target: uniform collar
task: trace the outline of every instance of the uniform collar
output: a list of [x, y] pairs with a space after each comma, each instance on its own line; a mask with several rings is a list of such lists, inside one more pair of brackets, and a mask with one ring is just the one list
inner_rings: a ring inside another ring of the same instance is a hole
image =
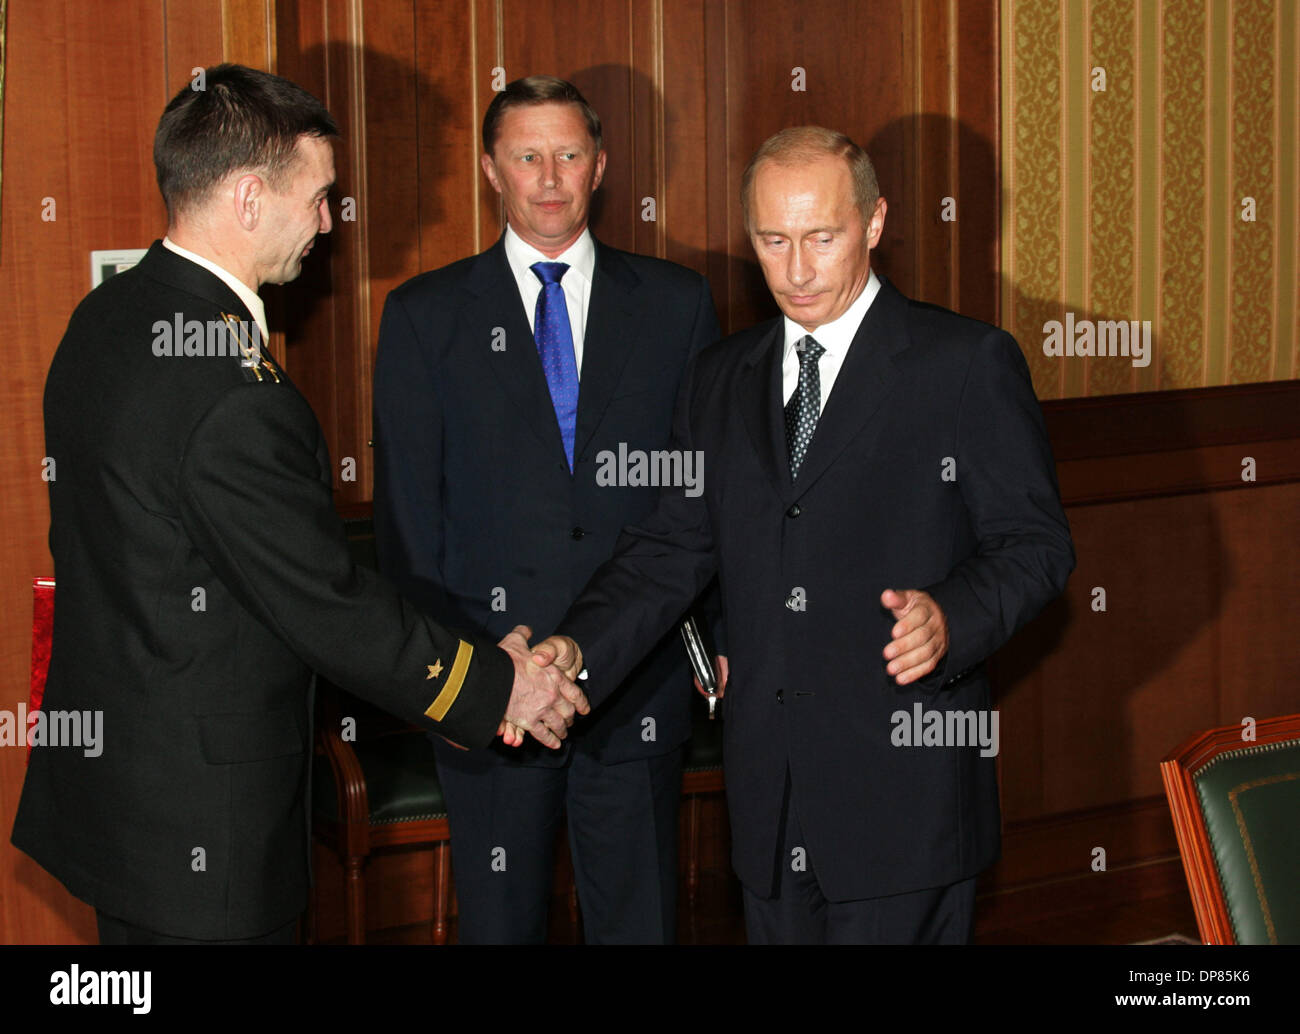
[[231, 288], [244, 304], [256, 322], [261, 333], [263, 342], [269, 340], [264, 304], [259, 295], [226, 269], [195, 253], [178, 245], [165, 236], [162, 241], [163, 246], [173, 253], [194, 263], [214, 274]]

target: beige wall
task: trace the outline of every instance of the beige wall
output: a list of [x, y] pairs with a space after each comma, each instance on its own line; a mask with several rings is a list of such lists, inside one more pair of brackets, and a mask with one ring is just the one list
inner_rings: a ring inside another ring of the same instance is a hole
[[[1300, 93], [1296, 64], [1300, 48], [1300, 6], [1293, 0], [1001, 0], [1001, 21], [1004, 200], [1002, 253], [1004, 322], [1026, 350], [1041, 399], [1279, 380], [1297, 377], [1300, 309], [1297, 305]], [[1068, 308], [1080, 319], [1151, 320], [1155, 358], [1143, 369], [1124, 358], [1048, 358], [1042, 351], [1044, 321], [1061, 319]], [[1255, 198], [1256, 219], [1242, 220], [1242, 198]], [[1105, 92], [1092, 89], [1095, 67], [1105, 71]]]

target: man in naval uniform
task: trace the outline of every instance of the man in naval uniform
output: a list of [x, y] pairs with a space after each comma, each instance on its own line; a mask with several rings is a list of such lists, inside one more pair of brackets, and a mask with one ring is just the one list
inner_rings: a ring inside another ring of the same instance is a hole
[[309, 886], [308, 788], [312, 670], [400, 716], [466, 746], [485, 747], [507, 720], [554, 748], [586, 700], [568, 678], [533, 665], [523, 627], [499, 641], [450, 635], [371, 571], [354, 566], [331, 499], [331, 465], [323, 433], [308, 404], [265, 348], [267, 329], [259, 287], [294, 280], [318, 233], [329, 232], [335, 123], [319, 101], [288, 80], [240, 66], [222, 64], [176, 94], [161, 117], [153, 155], [170, 225], [139, 265], [99, 286], [77, 308], [52, 363], [44, 403], [48, 455], [52, 458], [50, 545], [59, 585], [45, 707], [102, 713], [102, 752], [50, 745], [33, 750], [12, 841], [97, 910], [101, 943], [290, 943]]

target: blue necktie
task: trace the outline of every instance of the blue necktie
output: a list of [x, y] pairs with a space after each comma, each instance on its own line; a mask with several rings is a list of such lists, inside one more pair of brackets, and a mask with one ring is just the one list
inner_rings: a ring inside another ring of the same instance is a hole
[[570, 472], [573, 468], [579, 382], [572, 331], [561, 281], [570, 266], [559, 262], [537, 262], [530, 267], [543, 285], [535, 306], [534, 336], [559, 426]]

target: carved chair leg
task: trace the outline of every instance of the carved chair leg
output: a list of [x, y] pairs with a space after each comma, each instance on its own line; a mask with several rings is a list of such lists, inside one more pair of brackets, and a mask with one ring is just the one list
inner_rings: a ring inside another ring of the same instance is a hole
[[434, 845], [434, 890], [432, 940], [433, 945], [446, 945], [448, 941], [449, 881], [449, 843], [445, 841]]
[[693, 916], [696, 909], [699, 880], [699, 837], [700, 815], [700, 795], [692, 794], [689, 799], [687, 807], [687, 835], [686, 840], [687, 860], [687, 896], [689, 909]]
[[366, 860], [364, 856], [350, 856], [346, 859], [345, 870], [345, 891], [347, 935], [347, 944], [352, 945], [360, 945], [365, 943], [365, 897], [364, 868]]

